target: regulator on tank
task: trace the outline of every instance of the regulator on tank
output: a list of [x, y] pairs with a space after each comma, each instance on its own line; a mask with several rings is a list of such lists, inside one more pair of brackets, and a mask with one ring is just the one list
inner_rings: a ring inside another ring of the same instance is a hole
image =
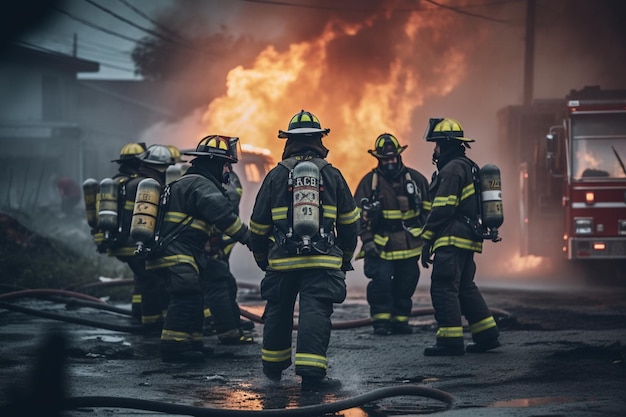
[[300, 249], [301, 253], [307, 253], [311, 251], [312, 247], [312, 237], [316, 235], [320, 230], [320, 172], [317, 166], [313, 163], [309, 161], [304, 161], [297, 164], [293, 170], [291, 180], [293, 189], [293, 230], [301, 239], [301, 244]]
[[118, 182], [110, 178], [106, 178], [100, 181], [98, 189], [99, 189], [97, 206], [98, 206], [97, 212], [98, 226], [104, 233], [104, 239], [108, 240], [111, 234], [118, 231]]
[[85, 207], [87, 222], [91, 229], [96, 229], [98, 225], [98, 209], [97, 204], [99, 183], [94, 178], [89, 178], [83, 182], [82, 186], [83, 190], [83, 196]]
[[137, 245], [136, 254], [144, 253], [146, 243], [154, 240], [161, 195], [161, 185], [155, 180], [151, 178], [147, 178], [140, 181], [138, 185], [133, 212], [130, 231], [130, 235]]
[[503, 208], [500, 169], [495, 165], [491, 164], [487, 164], [479, 170], [481, 197], [482, 222], [485, 230], [484, 237], [490, 239], [495, 243], [501, 240], [498, 229], [503, 223]]

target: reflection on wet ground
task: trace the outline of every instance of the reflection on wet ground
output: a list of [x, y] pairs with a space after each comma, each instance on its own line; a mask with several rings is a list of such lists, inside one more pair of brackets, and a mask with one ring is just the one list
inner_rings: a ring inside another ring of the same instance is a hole
[[536, 398], [523, 398], [515, 399], [504, 401], [497, 401], [489, 405], [489, 407], [498, 408], [520, 408], [527, 407], [540, 406], [550, 404], [555, 404], [575, 402], [577, 401], [576, 399], [564, 397], [538, 397]]

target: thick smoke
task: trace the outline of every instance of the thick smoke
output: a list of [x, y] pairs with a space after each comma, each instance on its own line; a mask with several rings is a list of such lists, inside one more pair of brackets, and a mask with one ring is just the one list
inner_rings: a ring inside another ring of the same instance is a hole
[[[441, 1], [442, 8], [430, 2], [355, 0], [351, 1], [235, 2], [196, 2], [192, 8], [187, 1], [177, 1], [161, 15], [163, 23], [193, 37], [205, 37], [214, 41], [206, 46], [217, 51], [214, 61], [196, 67], [180, 62], [181, 74], [210, 75], [206, 80], [216, 92], [199, 111], [182, 123], [171, 126], [170, 132], [186, 131], [183, 147], [192, 147], [204, 133], [224, 133], [238, 135], [254, 144], [270, 148], [277, 160], [282, 144], [276, 138], [276, 129], [285, 129], [289, 116], [303, 108], [315, 112], [332, 132], [327, 141], [331, 162], [345, 172], [351, 186], [375, 163], [366, 153], [379, 133], [390, 131], [410, 147], [403, 155], [405, 162], [430, 176], [432, 147], [421, 138], [429, 117], [453, 117], [462, 122], [466, 135], [478, 141], [468, 153], [480, 166], [491, 162], [503, 168], [518, 163], [505, 139], [497, 136], [497, 111], [508, 105], [519, 105], [523, 102], [526, 17], [526, 1]], [[572, 89], [579, 89], [586, 85], [600, 85], [606, 88], [626, 88], [623, 70], [626, 59], [625, 3], [620, 1], [551, 0], [536, 1], [533, 98], [562, 98]], [[501, 231], [504, 241], [496, 245], [488, 242], [480, 266], [482, 273], [498, 278], [515, 270], [517, 244], [516, 218], [508, 217]], [[505, 217], [518, 203], [518, 178], [503, 177]], [[295, 82], [270, 88], [279, 75], [295, 74]], [[159, 142], [157, 131], [168, 132], [161, 127], [151, 130], [150, 141]], [[257, 80], [242, 88], [237, 82]], [[165, 142], [181, 134], [163, 136]], [[235, 105], [242, 102], [250, 114]], [[270, 80], [267, 71], [277, 72]]]

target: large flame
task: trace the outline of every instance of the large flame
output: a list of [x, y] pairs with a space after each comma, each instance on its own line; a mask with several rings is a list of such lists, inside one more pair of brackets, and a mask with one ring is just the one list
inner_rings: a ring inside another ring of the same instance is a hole
[[280, 159], [284, 141], [277, 138], [278, 129], [285, 130], [291, 117], [302, 109], [312, 112], [319, 117], [324, 128], [330, 128], [331, 132], [324, 142], [330, 150], [328, 160], [341, 170], [352, 188], [356, 187], [359, 180], [375, 163], [374, 159], [362, 159], [380, 133], [389, 132], [394, 134], [402, 141], [407, 142], [412, 128], [412, 116], [415, 109], [423, 104], [425, 97], [448, 94], [464, 75], [466, 55], [459, 49], [447, 44], [444, 51], [446, 59], [437, 61], [426, 77], [415, 64], [415, 54], [422, 53], [416, 44], [422, 32], [431, 36], [442, 26], [440, 20], [426, 19], [422, 14], [412, 13], [399, 33], [403, 38], [388, 46], [391, 59], [380, 63], [372, 56], [372, 68], [355, 68], [350, 72], [333, 73], [332, 69], [337, 67], [337, 62], [331, 62], [331, 51], [338, 44], [349, 42], [385, 16], [376, 17], [359, 24], [349, 24], [335, 19], [329, 22], [317, 38], [292, 44], [284, 51], [277, 51], [274, 46], [269, 46], [260, 53], [250, 68], [236, 67], [229, 72], [227, 78], [227, 92], [210, 103], [203, 117], [207, 132], [239, 136], [242, 143], [270, 149], [275, 160]]

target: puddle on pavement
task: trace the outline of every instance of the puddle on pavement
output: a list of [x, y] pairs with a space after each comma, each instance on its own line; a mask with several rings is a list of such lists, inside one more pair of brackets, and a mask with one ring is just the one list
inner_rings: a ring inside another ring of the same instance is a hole
[[503, 401], [498, 401], [493, 403], [488, 406], [490, 408], [522, 408], [554, 404], [576, 402], [576, 400], [572, 398], [564, 397], [536, 397], [534, 398], [522, 398]]
[[[294, 409], [338, 402], [349, 398], [345, 392], [341, 395], [331, 392], [302, 392], [299, 383], [288, 386], [283, 385], [278, 389], [266, 385], [261, 389], [251, 384], [240, 384], [236, 387], [230, 386], [215, 386], [197, 391], [195, 395], [202, 407], [257, 411], [266, 410], [273, 410]], [[332, 415], [346, 417], [379, 417], [417, 414], [422, 415], [438, 413], [446, 409], [446, 405], [437, 404], [433, 405], [430, 399], [410, 401], [386, 398], [367, 403], [359, 407], [348, 408], [331, 412], [320, 412], [319, 416]]]

